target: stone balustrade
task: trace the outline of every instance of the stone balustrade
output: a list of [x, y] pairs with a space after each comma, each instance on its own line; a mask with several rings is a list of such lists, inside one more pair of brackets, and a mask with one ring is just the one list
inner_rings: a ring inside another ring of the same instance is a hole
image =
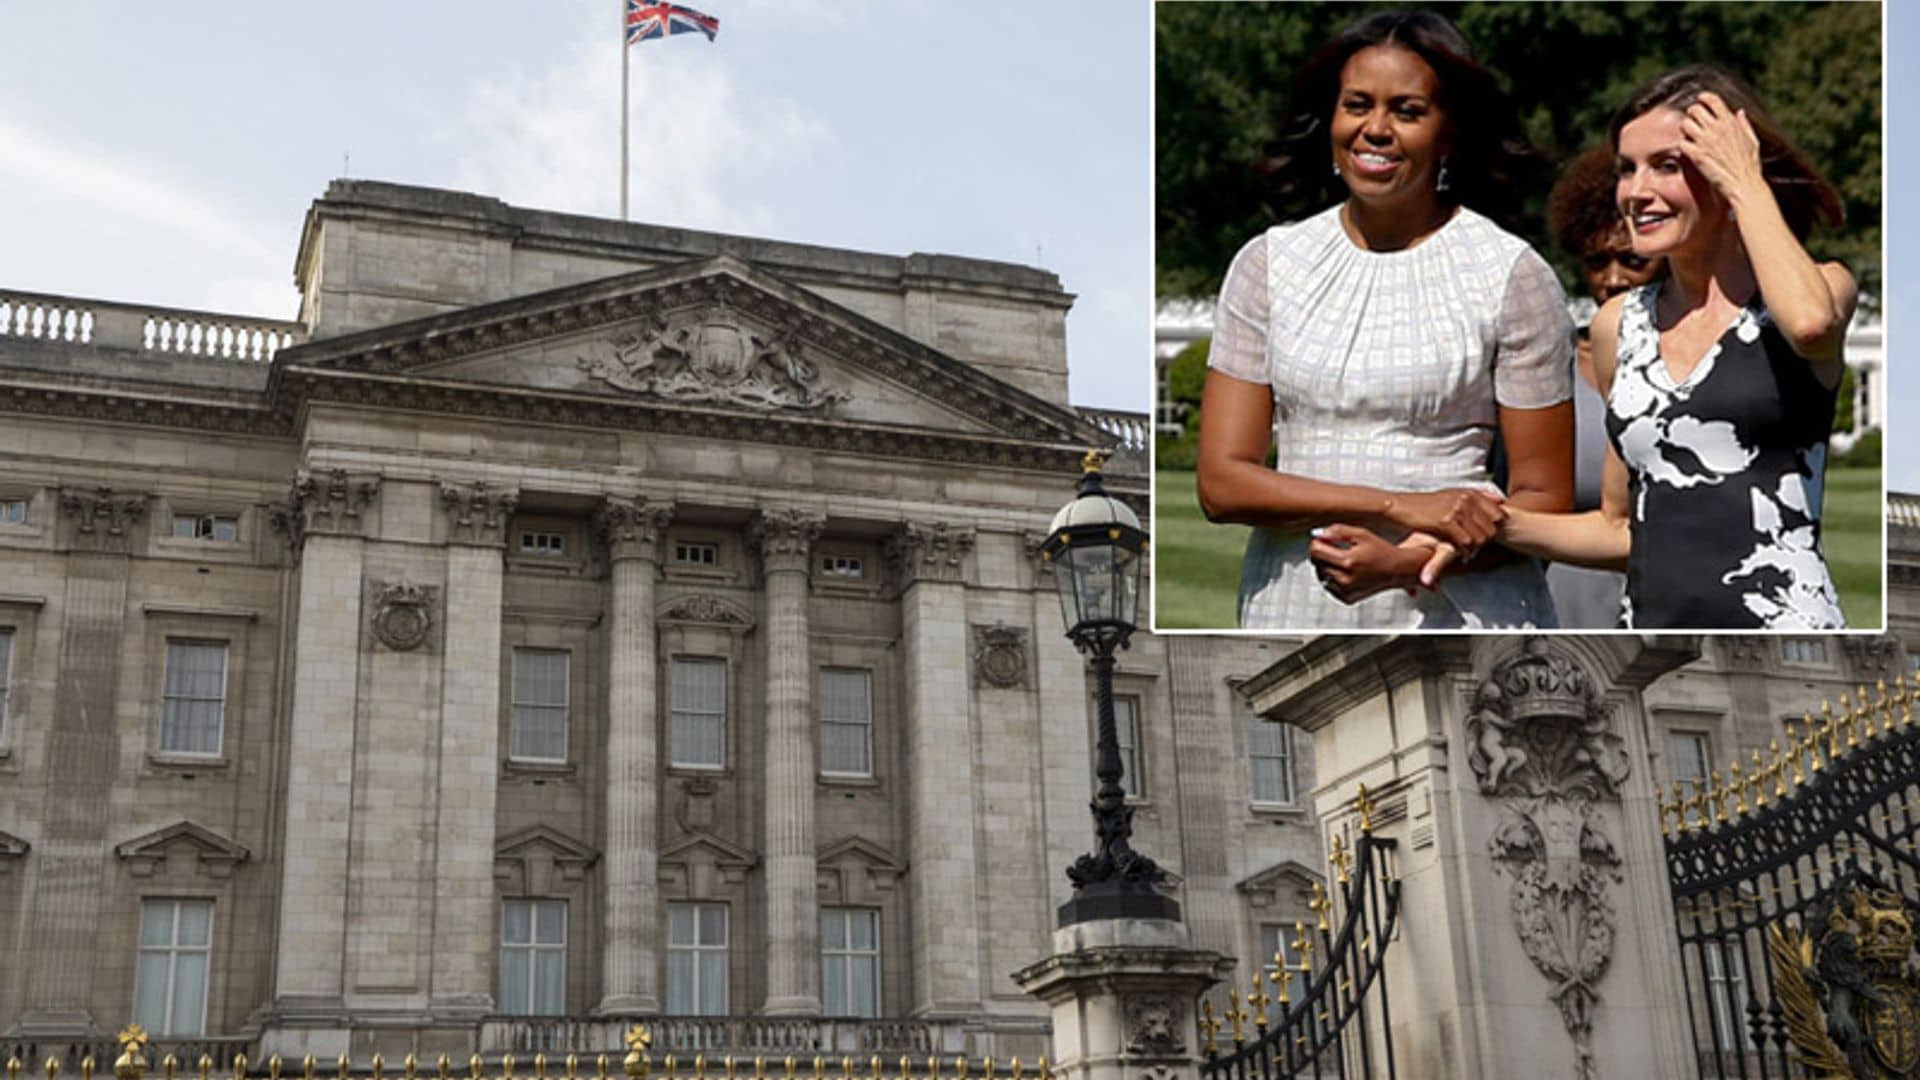
[[0, 290], [0, 343], [10, 338], [264, 363], [269, 362], [279, 350], [305, 340], [306, 328], [298, 322], [250, 318], [234, 315], [4, 290]]
[[[828, 1019], [751, 1016], [716, 1016], [712, 1017], [662, 1017], [645, 1021], [655, 1054], [691, 1055], [783, 1058], [789, 1055], [805, 1059], [820, 1055], [836, 1062], [845, 1055], [863, 1062], [877, 1054], [891, 1063], [900, 1056], [922, 1057], [968, 1052], [967, 1033], [957, 1025], [902, 1019]], [[495, 1017], [482, 1023], [478, 1047], [483, 1054], [511, 1053], [525, 1057], [535, 1053], [623, 1053], [631, 1020], [599, 1017]]]

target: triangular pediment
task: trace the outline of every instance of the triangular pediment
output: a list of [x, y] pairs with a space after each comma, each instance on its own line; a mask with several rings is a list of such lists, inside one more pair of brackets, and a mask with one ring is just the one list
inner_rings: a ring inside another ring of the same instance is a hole
[[853, 311], [729, 255], [566, 287], [289, 348], [275, 357], [275, 379], [320, 382], [355, 374], [379, 378], [389, 395], [415, 384], [466, 393], [477, 390], [633, 406], [638, 424], [649, 409], [817, 423], [823, 427], [878, 428], [1072, 446], [1108, 445], [1113, 438], [1078, 416]]
[[657, 858], [660, 864], [689, 864], [707, 862], [725, 869], [749, 869], [759, 860], [754, 852], [708, 832], [701, 831], [688, 834], [662, 848]]
[[1306, 865], [1292, 860], [1285, 860], [1267, 868], [1241, 881], [1236, 887], [1257, 908], [1304, 905], [1311, 895], [1315, 885], [1325, 886], [1325, 878]]
[[496, 843], [495, 859], [523, 858], [536, 852], [542, 853], [558, 862], [569, 862], [589, 866], [598, 859], [598, 852], [580, 841], [556, 829], [543, 825], [534, 825], [499, 838]]
[[871, 871], [882, 871], [897, 875], [904, 872], [905, 868], [891, 853], [881, 846], [860, 836], [849, 836], [819, 848], [816, 857], [817, 866], [828, 867], [845, 864], [860, 865]]
[[191, 859], [197, 870], [215, 877], [227, 877], [234, 867], [250, 858], [249, 850], [231, 839], [209, 828], [184, 819], [173, 824], [146, 833], [116, 845], [115, 854], [126, 863], [136, 876], [148, 876], [168, 867], [171, 858]]

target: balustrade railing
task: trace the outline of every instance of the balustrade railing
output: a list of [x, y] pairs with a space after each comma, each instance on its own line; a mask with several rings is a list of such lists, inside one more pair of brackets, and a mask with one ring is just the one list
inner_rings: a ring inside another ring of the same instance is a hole
[[[964, 1032], [924, 1021], [782, 1018], [751, 1016], [669, 1017], [646, 1021], [655, 1049], [684, 1055], [726, 1053], [746, 1055], [852, 1056], [926, 1056], [965, 1048]], [[558, 1050], [582, 1053], [609, 1052], [622, 1048], [629, 1021], [597, 1017], [495, 1017], [483, 1022], [478, 1043], [484, 1052], [552, 1053]]]
[[278, 351], [305, 339], [305, 326], [296, 322], [247, 318], [228, 314], [154, 307], [13, 291], [0, 291], [0, 343], [10, 338], [264, 363], [270, 362]]
[[1081, 417], [1117, 439], [1116, 456], [1144, 457], [1152, 435], [1149, 414], [1079, 406], [1076, 411]]

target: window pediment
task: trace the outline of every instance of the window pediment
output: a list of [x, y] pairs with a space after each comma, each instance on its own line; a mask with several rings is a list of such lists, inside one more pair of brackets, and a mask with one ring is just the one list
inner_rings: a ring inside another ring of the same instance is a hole
[[211, 829], [185, 819], [116, 845], [114, 851], [135, 877], [149, 877], [166, 870], [172, 857], [192, 858], [198, 872], [214, 878], [229, 878], [235, 867], [249, 860], [251, 855], [247, 848]]

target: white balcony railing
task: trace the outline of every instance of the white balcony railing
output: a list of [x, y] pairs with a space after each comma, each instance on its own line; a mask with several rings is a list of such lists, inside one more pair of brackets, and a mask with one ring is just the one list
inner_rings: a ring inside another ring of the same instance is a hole
[[266, 363], [281, 349], [305, 339], [305, 328], [301, 323], [23, 292], [0, 291], [0, 344], [10, 339], [33, 340], [84, 346], [123, 348], [148, 352]]

